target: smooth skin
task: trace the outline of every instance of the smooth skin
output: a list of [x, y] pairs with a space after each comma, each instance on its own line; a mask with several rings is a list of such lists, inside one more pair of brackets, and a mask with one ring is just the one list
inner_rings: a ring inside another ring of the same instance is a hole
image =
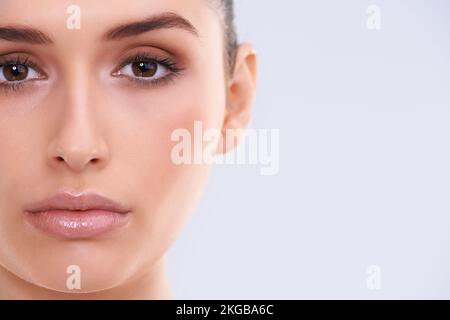
[[[29, 79], [11, 91], [0, 78], [0, 299], [173, 299], [166, 273], [166, 253], [193, 212], [204, 191], [211, 165], [175, 165], [169, 156], [175, 144], [171, 139], [172, 132], [180, 127], [193, 131], [194, 121], [202, 121], [204, 128], [214, 128], [223, 132], [227, 129], [243, 129], [249, 125], [257, 75], [256, 53], [249, 43], [240, 44], [233, 71], [229, 74], [224, 57], [223, 23], [217, 8], [208, 0], [109, 0], [107, 7], [104, 0], [77, 0], [76, 4], [81, 8], [81, 30], [67, 29], [67, 8], [73, 1], [49, 0], [0, 0], [0, 27], [27, 27], [40, 30], [51, 38], [52, 44], [32, 44], [25, 41], [0, 40], [0, 65], [7, 59], [32, 61], [38, 70], [29, 69]], [[60, 190], [97, 191], [132, 208], [130, 223], [119, 230], [92, 239], [72, 240], [55, 238], [34, 229], [24, 221], [23, 209], [26, 205], [54, 194]], [[120, 69], [128, 76], [118, 76], [114, 72], [127, 57], [144, 54], [170, 60], [184, 71], [169, 80], [150, 85], [134, 80], [129, 68]], [[166, 12], [176, 13], [186, 19], [198, 30], [198, 35], [181, 28], [165, 28], [115, 40], [105, 40], [104, 35], [111, 29], [130, 22], [139, 21]], [[66, 286], [68, 265], [78, 265], [81, 270], [81, 290], [71, 292]], [[231, 151], [236, 145], [218, 141], [216, 149], [217, 154]]]

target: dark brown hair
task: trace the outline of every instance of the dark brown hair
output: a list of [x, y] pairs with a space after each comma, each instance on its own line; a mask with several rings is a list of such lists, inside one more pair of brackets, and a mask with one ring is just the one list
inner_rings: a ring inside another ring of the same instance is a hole
[[232, 73], [234, 68], [236, 56], [237, 46], [238, 48], [238, 42], [235, 24], [234, 4], [234, 0], [218, 0], [218, 4], [223, 15], [224, 24], [225, 40], [225, 49], [226, 59], [228, 70]]

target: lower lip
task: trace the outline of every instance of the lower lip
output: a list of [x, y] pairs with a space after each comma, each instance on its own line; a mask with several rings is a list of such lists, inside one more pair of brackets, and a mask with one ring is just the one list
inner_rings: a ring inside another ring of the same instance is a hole
[[129, 217], [129, 213], [121, 213], [102, 210], [89, 210], [83, 211], [61, 210], [50, 210], [52, 211], [34, 212], [26, 212], [26, 220], [32, 225], [38, 229], [50, 235], [71, 239], [93, 238], [107, 233], [126, 225]]

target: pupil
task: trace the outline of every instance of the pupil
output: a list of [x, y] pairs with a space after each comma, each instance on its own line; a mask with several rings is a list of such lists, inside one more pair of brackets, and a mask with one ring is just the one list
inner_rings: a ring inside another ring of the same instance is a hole
[[134, 75], [138, 77], [152, 77], [156, 74], [157, 70], [157, 64], [154, 62], [135, 62], [132, 67]]
[[24, 65], [17, 64], [15, 65], [7, 65], [3, 67], [3, 74], [6, 80], [9, 81], [20, 81], [26, 79], [26, 78], [28, 74], [28, 67]]

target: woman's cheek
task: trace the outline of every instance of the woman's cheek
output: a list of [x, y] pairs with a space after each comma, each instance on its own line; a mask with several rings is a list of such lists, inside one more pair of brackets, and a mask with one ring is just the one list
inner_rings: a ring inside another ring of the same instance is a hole
[[130, 88], [122, 90], [119, 97], [115, 92], [115, 102], [126, 107], [127, 118], [131, 119], [133, 127], [136, 131], [131, 135], [141, 138], [143, 144], [147, 143], [151, 147], [145, 150], [158, 151], [159, 159], [170, 159], [170, 151], [173, 144], [172, 136], [176, 130], [185, 129], [194, 135], [194, 127], [196, 122], [201, 122], [204, 129], [213, 128], [221, 129], [225, 107], [224, 101], [225, 97], [224, 89], [217, 89], [217, 85], [212, 88], [210, 84], [210, 79], [200, 75], [185, 75], [161, 88]]
[[[49, 140], [52, 136], [51, 131], [52, 123], [59, 121], [49, 113], [52, 107], [48, 101], [51, 101], [50, 93], [51, 89], [49, 85], [37, 85], [20, 93], [0, 91], [0, 194], [6, 194], [11, 193], [9, 196], [22, 193], [27, 188], [31, 188], [30, 182], [44, 172]], [[55, 120], [49, 123], [49, 119]]]
[[0, 193], [3, 195], [11, 192], [11, 190], [20, 192], [25, 186], [20, 184], [27, 180], [32, 173], [36, 171], [42, 151], [38, 149], [39, 139], [36, 135], [34, 129], [35, 125], [29, 120], [14, 116], [7, 116], [3, 113], [0, 117]]
[[[204, 93], [194, 94], [189, 94], [178, 91], [170, 95], [165, 94], [161, 98], [155, 93], [150, 93], [145, 97], [135, 98], [135, 103], [140, 109], [140, 114], [132, 122], [127, 139], [122, 142], [125, 148], [134, 148], [124, 154], [135, 154], [129, 160], [136, 162], [132, 167], [141, 168], [140, 173], [141, 177], [146, 177], [143, 181], [147, 181], [152, 189], [158, 189], [157, 193], [161, 191], [164, 184], [173, 182], [182, 170], [190, 169], [190, 165], [179, 166], [173, 158], [173, 149], [181, 142], [175, 134], [180, 130], [188, 133], [191, 147], [193, 152], [194, 144], [201, 139], [202, 132], [198, 130], [199, 122], [203, 128], [220, 127], [221, 106], [207, 98]], [[158, 181], [158, 187], [154, 183]]]
[[133, 112], [134, 119], [129, 119], [130, 125], [127, 139], [122, 141], [123, 148], [134, 148], [123, 153], [129, 170], [136, 175], [135, 180], [139, 185], [135, 187], [139, 190], [145, 190], [145, 196], [140, 203], [138, 211], [144, 213], [138, 217], [139, 221], [138, 227], [142, 229], [143, 233], [156, 239], [147, 243], [159, 246], [153, 252], [159, 252], [170, 243], [196, 203], [206, 182], [209, 166], [192, 163], [177, 164], [173, 156], [174, 148], [182, 142], [175, 133], [180, 130], [187, 133], [190, 140], [191, 150], [191, 156], [194, 152], [196, 141], [201, 141], [203, 132], [198, 130], [200, 122], [203, 129], [212, 128], [219, 128], [222, 122], [224, 105], [222, 100], [198, 81], [194, 82], [197, 86], [191, 85], [179, 86], [173, 85], [166, 88], [145, 91], [140, 90], [131, 95], [120, 97], [129, 104], [136, 107]]

